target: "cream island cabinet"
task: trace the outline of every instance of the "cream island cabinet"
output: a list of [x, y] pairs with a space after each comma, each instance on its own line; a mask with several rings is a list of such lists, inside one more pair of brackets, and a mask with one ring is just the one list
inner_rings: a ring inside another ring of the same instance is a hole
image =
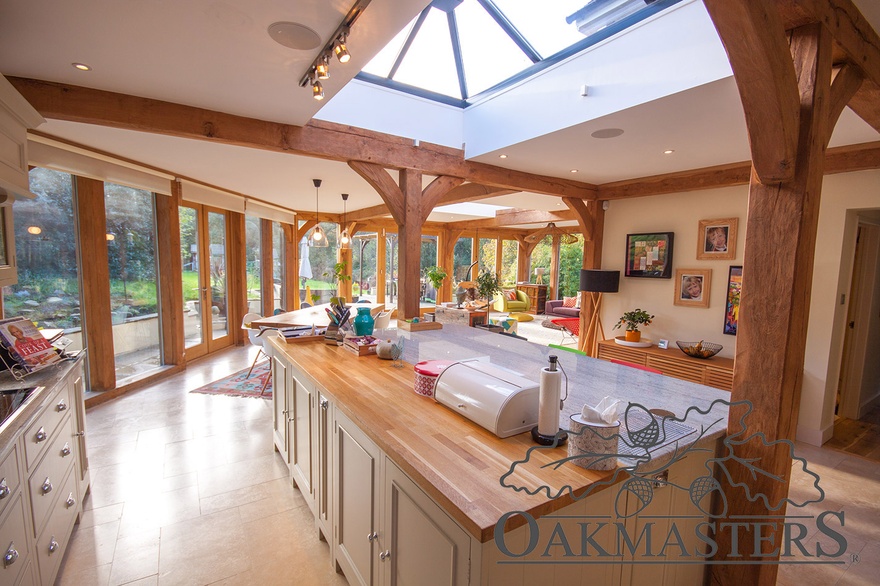
[[82, 357], [47, 368], [18, 382], [6, 373], [0, 380], [0, 390], [6, 398], [18, 390], [34, 388], [31, 393], [0, 427], [0, 547], [4, 556], [0, 567], [0, 585], [53, 584], [75, 523], [82, 512], [82, 501], [90, 487], [86, 439]]
[[[637, 537], [650, 529], [663, 544], [672, 515], [687, 515], [682, 544], [692, 556], [705, 549], [693, 530], [702, 519], [685, 492], [668, 485], [687, 486], [693, 478], [706, 474], [705, 461], [717, 452], [722, 429], [703, 436], [698, 445], [706, 449], [670, 463], [650, 484], [653, 497], [646, 507], [637, 493], [610, 482], [613, 472], [587, 470], [570, 464], [545, 466], [567, 455], [564, 448], [534, 450], [529, 433], [501, 439], [429, 398], [413, 393], [413, 363], [427, 359], [465, 359], [480, 355], [537, 381], [549, 349], [496, 334], [450, 325], [439, 331], [388, 333], [405, 337], [404, 369], [372, 356], [360, 357], [324, 343], [289, 344], [273, 333], [267, 345], [272, 362], [275, 444], [289, 466], [291, 485], [299, 488], [314, 514], [318, 537], [328, 541], [332, 562], [351, 584], [458, 584], [504, 585], [533, 579], [546, 584], [701, 584], [705, 568], [701, 563], [664, 564], [683, 554], [679, 548], [643, 552]], [[583, 357], [560, 356], [569, 378], [569, 396], [559, 420], [564, 425], [572, 413], [606, 395], [682, 413], [691, 405], [707, 406], [712, 400], [730, 398], [722, 391]], [[535, 484], [517, 491], [501, 482], [515, 463], [530, 459], [532, 464], [508, 478]], [[620, 549], [620, 530], [637, 545]], [[626, 564], [648, 555], [656, 565]], [[568, 485], [579, 498], [556, 492]]]

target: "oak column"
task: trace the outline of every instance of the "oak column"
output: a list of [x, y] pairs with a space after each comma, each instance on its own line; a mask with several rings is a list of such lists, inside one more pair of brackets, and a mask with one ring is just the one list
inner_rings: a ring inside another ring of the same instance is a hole
[[158, 262], [159, 268], [159, 288], [162, 328], [163, 360], [166, 365], [181, 365], [185, 363], [185, 339], [183, 313], [182, 268], [179, 207], [181, 199], [181, 183], [175, 180], [171, 184], [171, 196], [156, 195], [156, 215], [157, 233], [162, 236], [157, 239]]
[[77, 217], [79, 223], [82, 293], [84, 320], [85, 345], [88, 349], [89, 385], [91, 391], [106, 391], [116, 388], [114, 351], [112, 329], [111, 301], [104, 188], [104, 182], [77, 176], [75, 180]]

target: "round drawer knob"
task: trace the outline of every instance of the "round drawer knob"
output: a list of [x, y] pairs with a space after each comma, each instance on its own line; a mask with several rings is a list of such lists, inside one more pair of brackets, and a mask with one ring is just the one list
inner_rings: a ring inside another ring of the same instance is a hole
[[54, 536], [52, 536], [49, 544], [48, 549], [49, 553], [51, 554], [58, 550], [60, 546], [59, 542], [56, 540]]
[[66, 504], [69, 508], [75, 506], [76, 502], [72, 492], [71, 492], [67, 498], [66, 500]]
[[53, 490], [53, 486], [49, 478], [50, 477], [47, 477], [41, 487], [42, 492], [44, 495], [49, 493]]
[[60, 412], [66, 411], [68, 407], [66, 404], [62, 399], [56, 406], [57, 411]]
[[40, 427], [38, 431], [36, 432], [35, 437], [36, 442], [38, 443], [42, 442], [46, 440], [48, 436], [43, 427]]
[[7, 484], [5, 477], [2, 479], [0, 479], [0, 500], [4, 499], [10, 494], [10, 490]]
[[71, 454], [71, 450], [68, 442], [65, 442], [65, 443], [61, 451], [62, 458], [70, 455]]
[[19, 556], [19, 552], [15, 549], [14, 542], [9, 545], [7, 550], [4, 555], [3, 561], [4, 563], [4, 567], [8, 567], [15, 563]]

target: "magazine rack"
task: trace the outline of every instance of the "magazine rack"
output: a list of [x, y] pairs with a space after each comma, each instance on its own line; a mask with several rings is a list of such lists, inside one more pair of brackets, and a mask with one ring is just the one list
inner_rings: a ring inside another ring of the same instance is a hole
[[[58, 353], [61, 359], [58, 361], [35, 370], [29, 371], [14, 360], [10, 358], [9, 354], [4, 348], [0, 347], [0, 361], [10, 373], [17, 381], [21, 381], [31, 375], [48, 370], [53, 367], [59, 366], [70, 360], [77, 358], [64, 351]], [[80, 353], [85, 351], [84, 348]]]

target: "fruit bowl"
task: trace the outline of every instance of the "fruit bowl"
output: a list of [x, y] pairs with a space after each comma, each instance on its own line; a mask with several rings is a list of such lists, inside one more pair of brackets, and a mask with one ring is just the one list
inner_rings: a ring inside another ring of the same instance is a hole
[[695, 358], [706, 359], [716, 355], [719, 351], [723, 349], [722, 345], [714, 343], [701, 341], [697, 342], [688, 342], [676, 341], [676, 343], [681, 350], [687, 355]]

